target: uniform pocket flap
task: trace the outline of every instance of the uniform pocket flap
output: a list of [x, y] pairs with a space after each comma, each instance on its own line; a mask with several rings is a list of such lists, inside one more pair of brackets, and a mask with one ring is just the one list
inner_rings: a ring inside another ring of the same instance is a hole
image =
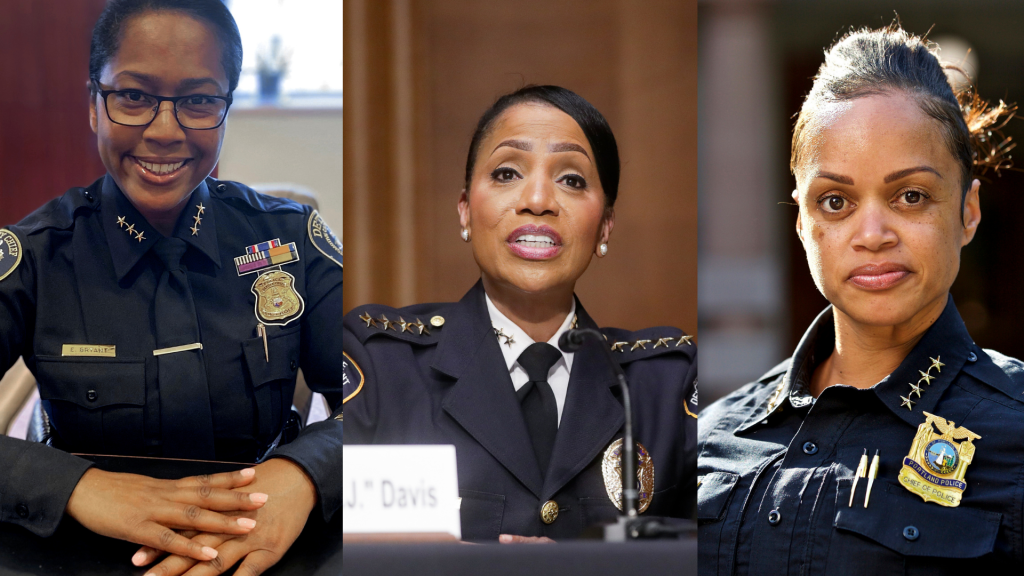
[[462, 529], [462, 539], [466, 541], [488, 541], [497, 540], [500, 533], [503, 518], [505, 499], [503, 495], [460, 489], [459, 494], [461, 499], [460, 514]]
[[246, 362], [254, 387], [258, 388], [270, 382], [281, 380], [291, 380], [296, 376], [299, 364], [301, 334], [298, 328], [290, 331], [268, 336], [266, 348], [262, 337], [243, 341], [242, 346]]
[[975, 558], [993, 552], [1002, 514], [963, 507], [946, 507], [924, 501], [906, 490], [902, 485], [889, 481], [876, 481], [872, 491], [868, 509], [863, 507], [865, 479], [860, 480], [853, 506], [848, 506], [852, 480], [844, 479], [839, 481], [837, 507], [834, 526], [838, 529], [856, 533], [905, 556], [921, 556], [951, 558]]
[[737, 474], [725, 472], [712, 472], [698, 477], [698, 491], [697, 516], [698, 520], [719, 520], [723, 513], [729, 497], [739, 478]]
[[87, 409], [94, 409], [117, 405], [130, 405], [141, 406], [145, 404], [145, 363], [144, 359], [96, 358], [74, 358], [39, 356], [36, 362], [36, 376], [39, 383], [40, 395], [43, 400], [70, 402]]

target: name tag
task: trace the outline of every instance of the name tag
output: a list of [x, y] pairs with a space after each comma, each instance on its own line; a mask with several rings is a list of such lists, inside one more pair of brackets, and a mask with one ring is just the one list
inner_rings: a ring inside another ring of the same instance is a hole
[[98, 345], [70, 344], [64, 344], [62, 348], [62, 356], [67, 357], [116, 357], [116, 346]]
[[344, 534], [421, 533], [448, 534], [457, 539], [461, 539], [461, 532], [455, 447], [451, 445], [345, 445], [343, 449], [343, 528]]

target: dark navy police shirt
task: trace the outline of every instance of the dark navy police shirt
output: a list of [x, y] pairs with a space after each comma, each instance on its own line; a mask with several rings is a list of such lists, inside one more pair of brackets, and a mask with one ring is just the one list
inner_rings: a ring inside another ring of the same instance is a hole
[[[297, 373], [300, 366], [310, 387], [341, 405], [342, 246], [311, 207], [261, 195], [240, 184], [207, 179], [192, 194], [173, 234], [188, 246], [181, 260], [194, 298], [202, 355], [209, 392], [186, 395], [189, 402], [177, 406], [160, 388], [179, 384], [159, 381], [156, 329], [168, 319], [155, 317], [154, 297], [164, 266], [151, 248], [163, 236], [150, 226], [107, 175], [87, 188], [74, 188], [0, 234], [0, 375], [22, 355], [38, 382], [41, 398], [62, 446], [69, 452], [210, 459], [252, 463], [274, 441], [289, 415]], [[89, 463], [46, 446], [0, 437], [0, 521], [16, 522], [40, 534], [50, 534], [60, 520], [68, 497]], [[250, 246], [274, 240], [295, 245], [296, 258], [279, 266], [294, 278], [294, 288], [305, 304], [301, 315], [286, 325], [267, 325], [267, 351], [257, 328], [253, 284], [259, 274], [239, 275], [235, 261]], [[308, 427], [296, 440], [274, 452], [300, 463], [317, 485], [324, 513], [329, 516], [341, 501], [332, 479], [340, 475], [341, 421], [331, 420]], [[213, 447], [200, 454], [173, 445], [162, 434], [169, 422], [182, 423], [212, 432]]]
[[[943, 313], [894, 372], [869, 390], [839, 385], [826, 388], [816, 400], [807, 392], [814, 368], [831, 354], [835, 345], [832, 308], [823, 312], [805, 334], [792, 358], [757, 380], [704, 409], [700, 417], [698, 474], [699, 570], [704, 575], [926, 574], [930, 575], [978, 573], [1009, 563], [1020, 567], [1024, 557], [1022, 514], [1024, 507], [1024, 363], [974, 345], [950, 297]], [[924, 411], [981, 436], [973, 441], [976, 451], [963, 479], [967, 483], [958, 507], [945, 507], [913, 494], [897, 480], [919, 428], [926, 420]], [[852, 507], [849, 503], [855, 473], [865, 448], [871, 457], [879, 450], [879, 469], [865, 509], [867, 478], [859, 479]], [[911, 393], [914, 385], [922, 388], [920, 396]], [[922, 384], [923, 372], [935, 378]], [[935, 359], [943, 366], [931, 369]]]

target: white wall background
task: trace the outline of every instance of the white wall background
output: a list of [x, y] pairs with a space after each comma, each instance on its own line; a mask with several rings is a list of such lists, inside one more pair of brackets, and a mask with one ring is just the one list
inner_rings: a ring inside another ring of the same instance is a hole
[[227, 129], [219, 163], [219, 178], [236, 181], [249, 185], [274, 182], [290, 182], [310, 188], [317, 194], [321, 215], [338, 236], [342, 238], [343, 206], [343, 183], [342, 142], [343, 118], [342, 109], [321, 110], [283, 109], [264, 108], [248, 110], [232, 110], [227, 121]]

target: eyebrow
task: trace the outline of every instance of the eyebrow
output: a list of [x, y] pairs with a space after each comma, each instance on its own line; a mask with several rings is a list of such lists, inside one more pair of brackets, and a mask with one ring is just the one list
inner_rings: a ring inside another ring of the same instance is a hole
[[[919, 172], [929, 172], [934, 174], [941, 179], [942, 175], [934, 168], [927, 166], [918, 166], [910, 168], [899, 170], [886, 175], [883, 180], [886, 183], [890, 183]], [[848, 185], [854, 185], [853, 179], [848, 176], [833, 173], [825, 171], [820, 171], [814, 176], [817, 178], [824, 178]]]
[[908, 168], [891, 173], [884, 178], [884, 183], [889, 183], [906, 177], [912, 174], [920, 172], [930, 172], [942, 179], [942, 175], [936, 170], [928, 166], [918, 166], [916, 167]]
[[843, 184], [850, 185], [854, 185], [854, 182], [852, 178], [848, 176], [833, 173], [825, 171], [820, 171], [815, 174], [814, 178], [823, 178], [835, 181]]
[[577, 152], [581, 153], [589, 159], [589, 156], [584, 148], [578, 144], [574, 143], [556, 143], [549, 146], [549, 152], [555, 153], [562, 152]]
[[494, 152], [503, 147], [509, 147], [526, 152], [532, 151], [532, 143], [522, 140], [509, 139], [501, 142], [495, 147]]
[[[187, 78], [178, 83], [178, 90], [182, 90], [191, 89], [208, 84], [213, 86], [219, 90], [221, 85], [214, 79], [209, 77], [203, 78]], [[115, 76], [115, 78], [124, 77], [130, 77], [142, 83], [150, 85], [156, 85], [160, 80], [154, 76], [138, 72], [130, 71], [122, 71]]]

